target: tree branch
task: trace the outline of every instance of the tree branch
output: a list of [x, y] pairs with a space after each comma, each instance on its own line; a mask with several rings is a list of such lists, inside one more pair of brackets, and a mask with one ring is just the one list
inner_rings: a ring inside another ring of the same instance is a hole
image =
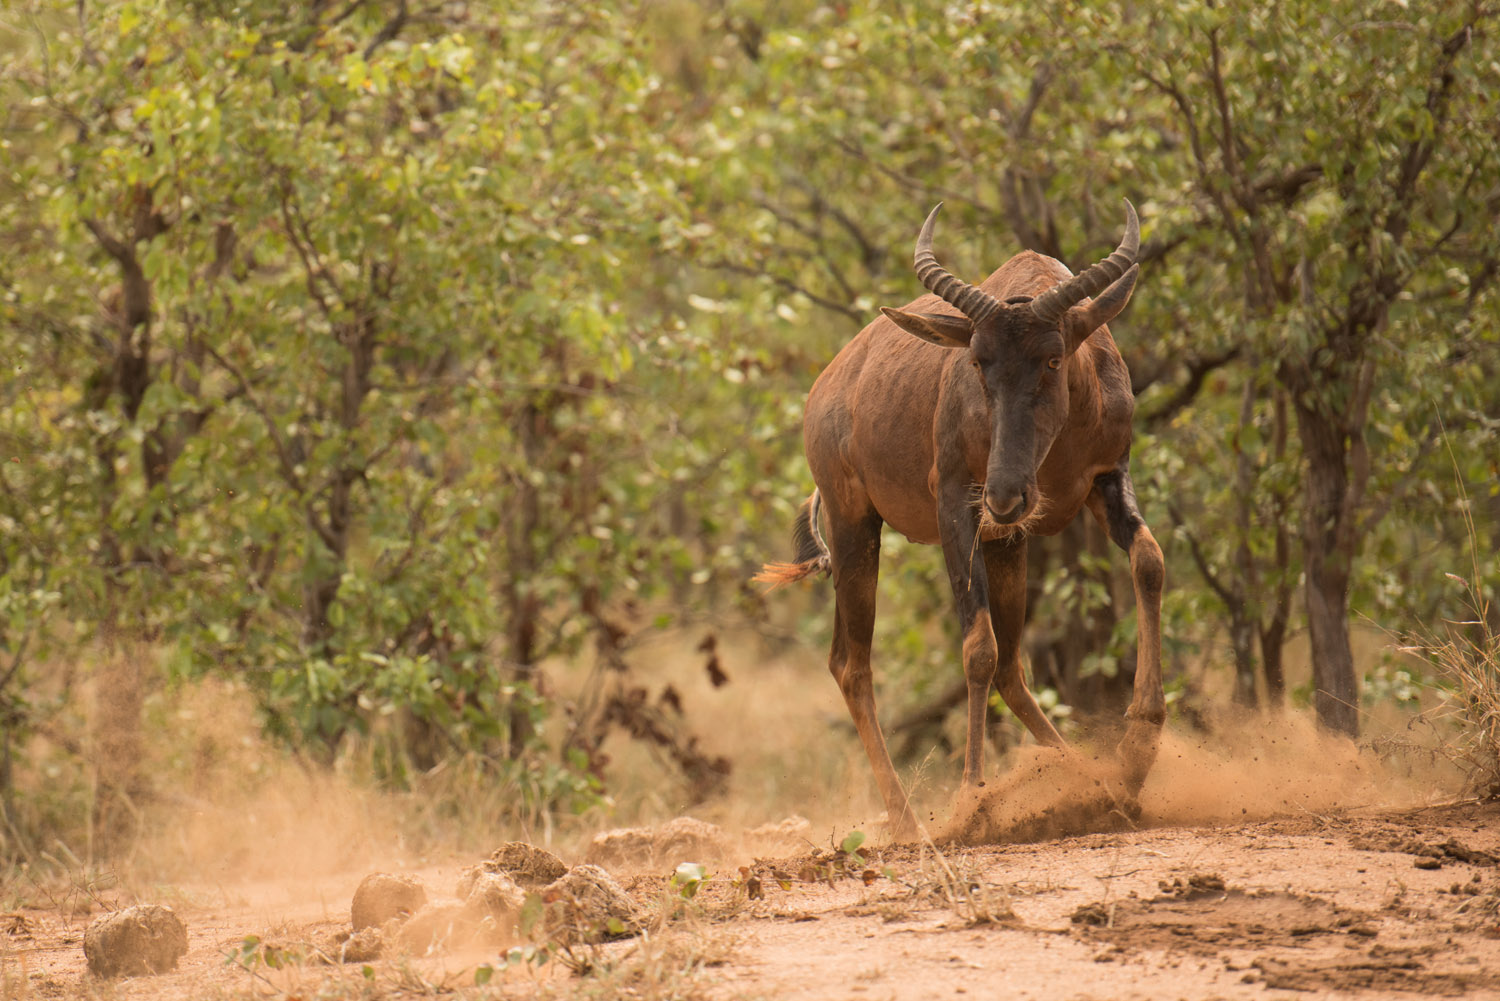
[[1211, 75], [1216, 106], [1220, 123], [1219, 145], [1226, 173], [1230, 178], [1235, 199], [1242, 209], [1249, 215], [1255, 215], [1256, 204], [1245, 181], [1243, 170], [1237, 153], [1233, 118], [1224, 82], [1221, 54], [1217, 39], [1218, 29], [1207, 31], [1210, 53]]
[[803, 296], [815, 304], [864, 325], [869, 319], [851, 306], [833, 301], [808, 290], [787, 277], [748, 266], [722, 260], [706, 265], [712, 269], [769, 280], [775, 284], [790, 291]]
[[283, 479], [299, 496], [305, 494], [305, 487], [295, 468], [295, 464], [273, 416], [255, 393], [250, 382], [238, 366], [231, 362], [211, 345], [205, 343], [204, 350], [235, 379], [249, 405], [261, 418], [275, 449]]
[[367, 62], [380, 46], [396, 38], [407, 23], [409, 15], [407, 0], [399, 0], [397, 13], [384, 25], [366, 47], [363, 52], [363, 57]]
[[281, 186], [281, 208], [284, 228], [292, 245], [303, 265], [309, 294], [319, 306], [327, 319], [333, 323], [333, 311], [317, 285], [319, 280], [327, 283], [342, 304], [349, 305], [349, 300], [338, 283], [318, 256], [316, 246], [307, 223], [294, 206], [290, 182], [283, 179]]
[[1196, 117], [1191, 103], [1175, 83], [1157, 77], [1149, 73], [1143, 73], [1142, 77], [1172, 100], [1177, 107], [1186, 128], [1199, 180], [1199, 188], [1213, 203], [1219, 211], [1223, 224], [1238, 241], [1242, 238], [1228, 205], [1218, 188], [1213, 182]]
[[[1191, 403], [1201, 391], [1208, 375], [1240, 357], [1243, 346], [1236, 345], [1216, 354], [1191, 358], [1186, 361], [1188, 377], [1161, 406], [1141, 418], [1149, 426], [1157, 426], [1169, 420]], [[1142, 391], [1147, 387], [1143, 384], [1135, 393]]]
[[1190, 553], [1196, 566], [1204, 580], [1226, 606], [1232, 608], [1243, 604], [1243, 597], [1233, 592], [1210, 567], [1195, 535], [1189, 530], [1185, 521], [1175, 503], [1168, 502], [1168, 511], [1174, 522], [1187, 542]]

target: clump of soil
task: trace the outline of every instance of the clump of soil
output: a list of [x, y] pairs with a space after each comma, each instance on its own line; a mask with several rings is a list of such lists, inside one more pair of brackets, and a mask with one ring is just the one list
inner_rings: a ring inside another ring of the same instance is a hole
[[933, 838], [938, 843], [969, 845], [1035, 842], [1073, 835], [1117, 831], [1130, 827], [1132, 815], [1138, 812], [1132, 799], [1125, 794], [1121, 769], [1096, 759], [1087, 758], [1077, 752], [1041, 747], [1026, 748], [1019, 763], [1000, 779], [987, 783], [979, 795], [959, 804], [947, 826]]
[[136, 905], [102, 916], [91, 923], [84, 935], [84, 951], [90, 971], [100, 977], [152, 975], [174, 969], [178, 960], [187, 950], [187, 929], [171, 908], [161, 905]]
[[658, 828], [655, 839], [655, 851], [660, 863], [670, 866], [685, 861], [719, 860], [727, 855], [727, 838], [722, 828], [690, 817], [678, 817]]
[[652, 868], [655, 864], [654, 830], [646, 827], [610, 829], [594, 836], [585, 854], [588, 863], [613, 869]]
[[545, 907], [543, 927], [551, 938], [564, 944], [605, 941], [638, 935], [643, 923], [643, 916], [637, 904], [605, 870], [593, 864], [582, 864], [541, 891]]
[[456, 894], [471, 914], [478, 918], [491, 917], [499, 921], [512, 919], [519, 913], [525, 901], [525, 892], [507, 873], [486, 871], [477, 865], [465, 871], [457, 883]]
[[381, 926], [393, 919], [404, 919], [421, 909], [427, 903], [427, 894], [420, 880], [413, 876], [384, 873], [374, 873], [365, 877], [356, 890], [351, 906], [351, 920], [354, 931]]
[[[382, 873], [371, 874], [361, 882], [351, 907], [354, 928], [338, 933], [321, 953], [346, 963], [371, 961], [395, 949], [421, 955], [474, 945], [499, 946], [516, 939], [518, 921], [530, 892], [543, 902], [542, 929], [552, 940], [565, 944], [605, 941], [638, 934], [643, 923], [639, 907], [609, 874], [595, 865], [580, 865], [570, 871], [553, 853], [514, 841], [496, 850], [489, 859], [462, 871], [456, 885], [456, 899], [428, 901], [425, 889], [415, 877]], [[675, 829], [679, 838], [694, 829], [680, 824]]]
[[[1321, 995], [1360, 991], [1399, 992], [1411, 997], [1462, 996], [1497, 987], [1497, 978], [1483, 971], [1472, 973], [1427, 970], [1417, 950], [1394, 950], [1384, 955], [1358, 955], [1351, 960], [1260, 957], [1251, 964], [1267, 989], [1317, 992]], [[1254, 982], [1256, 975], [1246, 973], [1245, 982]]]
[[1221, 895], [1228, 892], [1225, 881], [1218, 874], [1202, 873], [1192, 873], [1185, 880], [1181, 877], [1158, 881], [1158, 887], [1162, 895], [1162, 899], [1171, 898], [1189, 900], [1194, 900], [1210, 896]]
[[1079, 906], [1071, 913], [1070, 918], [1071, 923], [1079, 925], [1096, 926], [1105, 926], [1111, 923], [1112, 917], [1112, 909], [1102, 902], [1091, 902]]
[[379, 927], [368, 927], [355, 932], [339, 942], [337, 950], [331, 950], [342, 963], [367, 963], [378, 959], [382, 953], [385, 943], [385, 937]]
[[478, 915], [463, 901], [434, 901], [415, 914], [400, 927], [396, 939], [402, 947], [419, 954], [476, 944], [497, 945], [508, 938], [510, 933], [491, 914]]
[[811, 822], [804, 817], [793, 815], [777, 823], [760, 825], [745, 832], [744, 839], [747, 848], [757, 854], [790, 854], [805, 850], [810, 845]]
[[523, 889], [534, 889], [547, 885], [567, 874], [568, 868], [555, 854], [522, 842], [509, 842], [493, 852], [490, 858], [481, 863], [479, 867], [482, 871], [504, 873]]
[[1496, 866], [1498, 856], [1489, 852], [1472, 849], [1452, 837], [1437, 844], [1406, 833], [1383, 834], [1374, 833], [1351, 838], [1349, 844], [1351, 848], [1364, 851], [1381, 851], [1405, 853], [1417, 857], [1419, 866], [1424, 859], [1438, 862], [1437, 869], [1444, 861], [1453, 860], [1478, 866]]
[[705, 862], [723, 860], [731, 854], [727, 836], [721, 827], [689, 817], [679, 817], [657, 828], [644, 827], [615, 829], [601, 833], [593, 838], [585, 857], [590, 864], [617, 869], [670, 868], [684, 861]]

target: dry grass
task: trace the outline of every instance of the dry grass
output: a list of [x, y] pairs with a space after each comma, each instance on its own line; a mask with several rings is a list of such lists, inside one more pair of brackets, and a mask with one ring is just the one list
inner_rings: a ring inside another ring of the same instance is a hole
[[690, 920], [663, 927], [654, 933], [644, 934], [616, 955], [605, 957], [584, 976], [549, 983], [536, 996], [555, 999], [630, 998], [646, 1001], [670, 1001], [701, 996], [703, 978], [708, 970], [728, 962], [737, 938], [725, 925]]
[[1447, 575], [1463, 587], [1471, 617], [1446, 622], [1445, 636], [1433, 636], [1411, 649], [1420, 653], [1438, 674], [1452, 685], [1452, 694], [1444, 713], [1456, 723], [1457, 736], [1446, 742], [1445, 751], [1465, 769], [1467, 792], [1489, 798], [1500, 797], [1500, 636], [1492, 629], [1489, 603], [1483, 592], [1477, 568], [1472, 579], [1451, 574]]
[[[969, 858], [961, 856], [951, 859], [929, 841], [923, 847], [918, 886], [928, 895], [936, 898], [966, 925], [975, 926], [1004, 923], [1015, 919], [1010, 892], [1004, 887], [986, 880], [980, 867]], [[930, 851], [931, 866], [927, 865]]]
[[1481, 547], [1466, 488], [1450, 446], [1456, 482], [1464, 501], [1461, 507], [1469, 555], [1469, 575], [1445, 574], [1462, 588], [1465, 618], [1445, 621], [1441, 635], [1430, 629], [1419, 635], [1417, 643], [1404, 649], [1422, 657], [1453, 689], [1443, 713], [1456, 725], [1457, 736], [1443, 741], [1442, 752], [1464, 769], [1468, 792], [1490, 798], [1500, 797], [1500, 637], [1495, 630], [1496, 619], [1491, 617], [1490, 586], [1480, 562]]

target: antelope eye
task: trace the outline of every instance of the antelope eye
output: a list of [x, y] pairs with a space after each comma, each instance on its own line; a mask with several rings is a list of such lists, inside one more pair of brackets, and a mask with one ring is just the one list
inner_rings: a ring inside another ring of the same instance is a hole
[[1048, 368], [1054, 371], [1059, 370], [1061, 362], [1061, 357], [1052, 357], [1047, 361]]

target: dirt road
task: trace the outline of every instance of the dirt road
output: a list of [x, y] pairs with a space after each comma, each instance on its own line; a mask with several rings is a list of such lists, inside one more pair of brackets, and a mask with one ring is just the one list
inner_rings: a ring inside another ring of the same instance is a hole
[[[945, 865], [930, 855], [898, 850], [878, 860], [927, 896], [883, 881], [864, 887], [795, 891], [744, 925], [744, 939], [711, 996], [800, 998], [951, 998], [966, 994], [1021, 998], [1188, 998], [1500, 996], [1500, 879], [1493, 856], [1500, 851], [1500, 806], [1467, 806], [1417, 812], [1312, 816], [1213, 829], [1172, 829], [1074, 838], [1043, 844], [946, 852]], [[970, 896], [951, 892], [955, 883], [979, 888]]]
[[[465, 997], [602, 996], [809, 999], [1037, 998], [1408, 998], [1418, 996], [1500, 997], [1500, 804], [1470, 804], [1411, 811], [1344, 811], [1217, 827], [1175, 827], [1068, 838], [1044, 843], [943, 850], [913, 845], [866, 849], [858, 860], [830, 851], [723, 867], [690, 904], [678, 905], [661, 873], [627, 876], [626, 884], [647, 909], [665, 918], [651, 937], [599, 947], [582, 956], [596, 968], [580, 978], [557, 961], [504, 969], [500, 952], [380, 960], [366, 967], [290, 964], [279, 970], [227, 960], [251, 933], [269, 942], [308, 941], [339, 926], [359, 873], [301, 885], [209, 895], [179, 892], [173, 902], [190, 926], [190, 950], [175, 972], [102, 985], [86, 976], [79, 942], [85, 920], [67, 904], [13, 911], [2, 918], [4, 997], [196, 998], [205, 996], [392, 997], [451, 994]], [[428, 885], [443, 886], [456, 876], [457, 865], [420, 870]], [[486, 963], [497, 968], [490, 983], [476, 987], [474, 969]], [[759, 880], [760, 898], [752, 900], [746, 875]]]

